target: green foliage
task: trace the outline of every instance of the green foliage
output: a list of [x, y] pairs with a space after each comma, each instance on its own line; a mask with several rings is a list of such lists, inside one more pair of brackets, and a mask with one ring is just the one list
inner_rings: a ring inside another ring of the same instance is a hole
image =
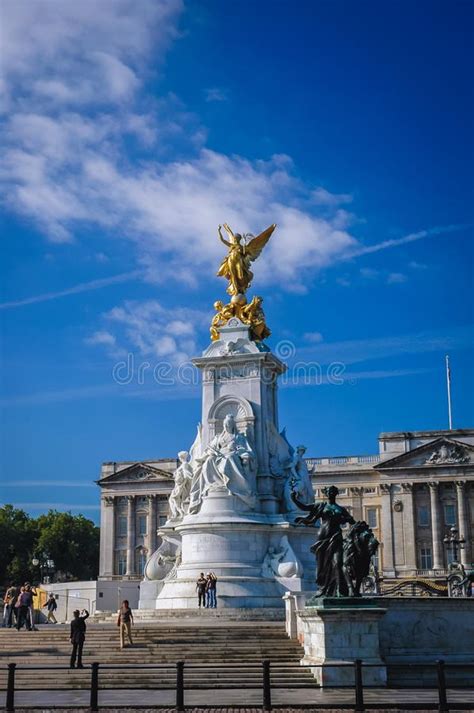
[[51, 510], [48, 514], [42, 515], [35, 519], [28, 516], [24, 511], [16, 509], [9, 505], [5, 505], [0, 510], [0, 540], [2, 544], [0, 551], [0, 584], [6, 585], [10, 582], [21, 583], [27, 580], [40, 581], [40, 570], [32, 566], [32, 560], [35, 556], [41, 559], [45, 556], [54, 560], [55, 570], [61, 578], [85, 580], [96, 578], [98, 573], [99, 549], [99, 528], [90, 520], [81, 515], [76, 515]]
[[31, 561], [38, 534], [36, 522], [23, 511], [15, 508], [11, 505], [5, 505], [0, 510], [0, 540], [2, 544], [0, 551], [0, 582], [7, 584], [11, 582], [23, 582], [31, 579], [34, 574]]

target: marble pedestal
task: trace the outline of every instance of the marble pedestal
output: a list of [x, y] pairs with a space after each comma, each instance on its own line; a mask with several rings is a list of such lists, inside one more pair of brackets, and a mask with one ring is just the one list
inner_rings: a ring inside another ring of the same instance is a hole
[[305, 654], [301, 664], [311, 664], [313, 674], [321, 686], [354, 686], [354, 666], [336, 667], [330, 665], [337, 663], [353, 663], [356, 658], [371, 666], [363, 669], [363, 683], [367, 686], [385, 686], [387, 682], [386, 666], [380, 655], [379, 625], [387, 610], [379, 607], [364, 599], [357, 600], [330, 598], [322, 598], [313, 606], [307, 606], [298, 614], [303, 624]]
[[[282, 598], [286, 590], [302, 591], [302, 578], [279, 578], [262, 576], [262, 563], [269, 546], [276, 546], [282, 535], [287, 535], [297, 550], [308, 550], [308, 531], [304, 528], [296, 528], [279, 516], [252, 512], [236, 512], [235, 497], [218, 489], [208, 494], [198, 515], [188, 515], [173, 530], [181, 536], [181, 562], [173, 579], [165, 579], [156, 601], [156, 609], [195, 608], [197, 604], [196, 581], [201, 572], [213, 571], [218, 579], [217, 590], [218, 608], [239, 608], [284, 607]], [[308, 569], [308, 574], [314, 579], [314, 571]]]

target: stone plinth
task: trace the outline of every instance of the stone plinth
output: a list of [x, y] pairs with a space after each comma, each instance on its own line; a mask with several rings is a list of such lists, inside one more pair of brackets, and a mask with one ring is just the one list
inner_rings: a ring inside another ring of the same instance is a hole
[[354, 686], [354, 670], [352, 666], [337, 667], [330, 665], [337, 663], [353, 663], [355, 659], [360, 659], [366, 664], [371, 664], [370, 668], [363, 668], [363, 683], [368, 686], [385, 686], [387, 682], [386, 666], [380, 656], [379, 625], [387, 610], [380, 607], [372, 601], [363, 599], [357, 600], [349, 599], [323, 598], [319, 600], [312, 599], [315, 605], [305, 607], [299, 614], [303, 626], [305, 654], [301, 664], [311, 664], [313, 673], [321, 686]]

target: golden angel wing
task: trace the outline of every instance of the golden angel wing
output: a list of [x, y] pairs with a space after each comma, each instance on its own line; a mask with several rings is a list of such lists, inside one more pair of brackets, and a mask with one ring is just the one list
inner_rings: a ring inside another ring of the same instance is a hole
[[245, 247], [245, 252], [246, 256], [250, 261], [254, 261], [261, 253], [264, 247], [268, 241], [276, 227], [276, 224], [273, 224], [270, 226], [260, 234], [252, 239]]

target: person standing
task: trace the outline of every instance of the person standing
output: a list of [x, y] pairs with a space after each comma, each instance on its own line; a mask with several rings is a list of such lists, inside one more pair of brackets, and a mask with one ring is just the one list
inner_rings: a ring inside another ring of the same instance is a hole
[[30, 602], [28, 606], [28, 614], [32, 630], [37, 631], [35, 624], [35, 618], [34, 599], [37, 595], [36, 588], [26, 581], [25, 586], [25, 591], [30, 594]]
[[216, 593], [217, 577], [213, 572], [209, 572], [207, 575], [206, 584], [206, 608], [217, 608], [217, 603]]
[[16, 606], [18, 611], [17, 616], [17, 622], [16, 627], [18, 631], [22, 628], [23, 624], [25, 625], [28, 631], [32, 630], [30, 619], [29, 611], [32, 604], [32, 598], [31, 591], [27, 591], [26, 587], [21, 587], [19, 595], [15, 606]]
[[126, 633], [131, 647], [133, 644], [131, 629], [133, 622], [133, 614], [128, 600], [123, 600], [122, 604], [118, 612], [118, 616], [117, 625], [120, 629], [120, 647], [122, 650], [125, 646], [125, 633]]
[[10, 584], [10, 585], [5, 594], [4, 599], [4, 607], [2, 627], [12, 628], [13, 611], [16, 598], [17, 590], [14, 584]]
[[56, 611], [57, 607], [57, 603], [53, 593], [50, 593], [47, 601], [44, 606], [48, 611], [47, 618], [47, 622], [50, 623], [56, 624], [57, 622], [54, 612]]
[[198, 594], [198, 604], [199, 608], [206, 605], [206, 598], [207, 580], [203, 573], [201, 572], [199, 577], [196, 583], [196, 590]]
[[85, 620], [88, 618], [89, 614], [87, 610], [82, 610], [82, 612], [76, 609], [73, 613], [74, 617], [70, 625], [70, 640], [72, 645], [72, 649], [70, 661], [70, 668], [74, 668], [77, 660], [77, 668], [83, 668], [82, 659], [83, 646], [85, 641], [86, 627]]

